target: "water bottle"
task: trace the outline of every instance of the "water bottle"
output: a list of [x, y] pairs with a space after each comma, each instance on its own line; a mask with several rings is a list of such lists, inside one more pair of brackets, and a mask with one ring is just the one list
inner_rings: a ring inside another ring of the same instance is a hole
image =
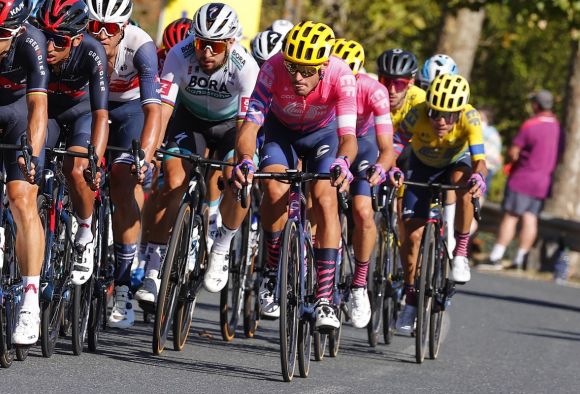
[[199, 230], [198, 226], [194, 226], [190, 239], [190, 248], [189, 248], [187, 260], [188, 272], [192, 272], [195, 267], [197, 256], [197, 251], [199, 239], [200, 238], [199, 234]]
[[0, 227], [0, 271], [2, 270], [4, 262], [4, 257], [5, 239], [5, 229], [4, 227]]
[[567, 283], [568, 278], [569, 266], [569, 247], [561, 245], [558, 251], [556, 261], [554, 265], [554, 281], [558, 284], [563, 284]]

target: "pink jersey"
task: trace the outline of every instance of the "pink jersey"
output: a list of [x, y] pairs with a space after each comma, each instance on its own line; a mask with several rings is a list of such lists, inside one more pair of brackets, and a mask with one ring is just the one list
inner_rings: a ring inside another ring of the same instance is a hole
[[365, 136], [374, 123], [376, 135], [393, 134], [393, 127], [390, 114], [389, 93], [385, 86], [367, 75], [358, 73], [356, 77], [357, 85], [357, 115], [356, 136], [361, 137]]
[[313, 132], [325, 126], [336, 119], [338, 125], [337, 132], [339, 136], [346, 135], [356, 135], [356, 81], [349, 67], [339, 58], [331, 57], [323, 77], [313, 91], [306, 97], [296, 95], [293, 88], [291, 77], [285, 67], [283, 54], [281, 53], [269, 59], [261, 68], [256, 85], [250, 99], [249, 107], [245, 119], [262, 127], [268, 111], [272, 111], [279, 121], [290, 129], [305, 133]]

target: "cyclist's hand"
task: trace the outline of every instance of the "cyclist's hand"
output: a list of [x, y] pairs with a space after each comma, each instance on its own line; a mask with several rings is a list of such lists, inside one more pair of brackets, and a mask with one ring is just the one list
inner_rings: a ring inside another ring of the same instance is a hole
[[339, 168], [340, 172], [338, 177], [331, 177], [331, 182], [332, 186], [338, 187], [340, 192], [344, 192], [347, 191], [350, 184], [353, 181], [354, 177], [349, 168], [350, 166], [346, 158], [338, 157], [333, 162], [330, 167], [330, 173], [333, 174], [335, 170], [335, 168]]
[[485, 194], [487, 188], [484, 177], [481, 173], [477, 172], [471, 175], [468, 181], [471, 187], [469, 191], [475, 198], [479, 198], [483, 194]]
[[36, 168], [38, 164], [38, 157], [33, 156], [31, 159], [30, 165], [30, 169], [27, 169], [25, 161], [23, 156], [19, 156], [18, 159], [18, 165], [21, 171], [24, 176], [25, 180], [31, 184], [35, 184]]
[[146, 179], [147, 179], [148, 171], [152, 171], [153, 166], [154, 167], [153, 163], [146, 162], [145, 160], [141, 160], [140, 163], [140, 170], [138, 174], [137, 171], [137, 166], [133, 163], [131, 166], [131, 173], [136, 177], [137, 181], [140, 185], [143, 185]]
[[[246, 186], [252, 183], [253, 175], [256, 171], [256, 168], [252, 160], [244, 158], [235, 166], [233, 172], [232, 170], [231, 182], [235, 191], [241, 190], [243, 186]], [[247, 168], [247, 175], [244, 175], [243, 168]]]
[[396, 187], [400, 187], [403, 185], [404, 179], [404, 174], [398, 167], [394, 166], [388, 171], [388, 175], [392, 185]]
[[85, 168], [83, 172], [83, 176], [87, 184], [90, 188], [92, 191], [96, 191], [100, 187], [101, 179], [101, 174], [98, 168], [95, 174], [94, 179], [89, 168]]
[[370, 168], [370, 170], [367, 175], [368, 180], [371, 186], [375, 186], [384, 183], [387, 178], [387, 174], [385, 170], [381, 164], [377, 163]]

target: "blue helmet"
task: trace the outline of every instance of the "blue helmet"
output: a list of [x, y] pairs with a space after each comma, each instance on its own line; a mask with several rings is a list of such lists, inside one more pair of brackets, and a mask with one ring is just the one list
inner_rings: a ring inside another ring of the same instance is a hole
[[457, 66], [454, 60], [449, 56], [442, 54], [436, 54], [425, 61], [420, 73], [419, 82], [422, 89], [427, 89], [432, 81], [439, 75], [446, 74], [454, 75], [458, 74]]

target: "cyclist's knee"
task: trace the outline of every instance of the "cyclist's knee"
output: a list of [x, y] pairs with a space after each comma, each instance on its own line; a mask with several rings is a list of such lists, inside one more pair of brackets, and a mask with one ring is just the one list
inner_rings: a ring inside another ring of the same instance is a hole
[[284, 184], [274, 180], [264, 180], [262, 184], [264, 188], [264, 196], [270, 204], [275, 204], [282, 203], [286, 204], [287, 198], [288, 186]]
[[7, 194], [11, 211], [17, 221], [23, 221], [27, 222], [38, 215], [36, 204], [37, 186], [31, 185], [27, 182], [23, 181], [15, 181], [8, 184]]
[[374, 227], [374, 212], [370, 203], [368, 204], [362, 203], [359, 199], [359, 201], [355, 200], [353, 204], [353, 219], [356, 226], [360, 228], [366, 229]]

